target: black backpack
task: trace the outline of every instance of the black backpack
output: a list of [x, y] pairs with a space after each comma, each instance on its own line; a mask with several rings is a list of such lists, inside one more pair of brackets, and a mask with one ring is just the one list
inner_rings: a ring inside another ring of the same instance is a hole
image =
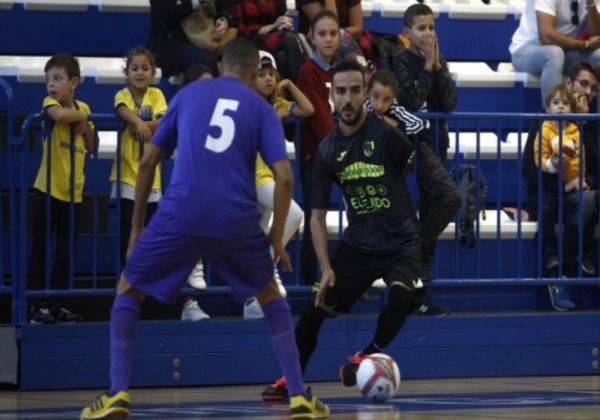
[[[485, 203], [487, 195], [487, 183], [483, 174], [478, 172], [476, 166], [469, 164], [461, 164], [451, 170], [450, 174], [457, 184], [461, 199], [461, 206], [457, 214], [457, 221], [460, 231], [460, 238], [462, 243], [469, 248], [475, 246], [475, 221], [478, 220], [477, 211], [481, 211], [483, 220], [485, 220]], [[477, 180], [479, 177], [479, 197], [477, 197]]]

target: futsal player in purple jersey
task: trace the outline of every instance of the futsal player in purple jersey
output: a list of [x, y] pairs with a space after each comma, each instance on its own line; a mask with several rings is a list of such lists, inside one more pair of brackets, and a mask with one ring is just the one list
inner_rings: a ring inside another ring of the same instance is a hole
[[[280, 366], [288, 380], [292, 418], [327, 418], [330, 409], [304, 389], [289, 306], [281, 296], [273, 276], [273, 262], [268, 249], [272, 246], [284, 269], [291, 270], [290, 259], [282, 244], [282, 236], [293, 189], [293, 177], [286, 155], [281, 124], [273, 108], [248, 86], [255, 80], [259, 54], [253, 43], [246, 39], [235, 39], [224, 48], [221, 78], [193, 82], [174, 97], [143, 157], [138, 175], [128, 260], [119, 283], [111, 314], [110, 370], [111, 388], [81, 412], [81, 419], [103, 419], [129, 415], [130, 400], [128, 391], [141, 302], [147, 294], [162, 302], [172, 302], [200, 257], [205, 256], [230, 285], [234, 296], [241, 301], [255, 295], [262, 307], [272, 345]], [[259, 226], [260, 213], [257, 203], [254, 179], [257, 151], [275, 174], [274, 211], [272, 227], [267, 238]], [[146, 203], [156, 166], [176, 149], [178, 153], [170, 185], [148, 227], [143, 229]]]

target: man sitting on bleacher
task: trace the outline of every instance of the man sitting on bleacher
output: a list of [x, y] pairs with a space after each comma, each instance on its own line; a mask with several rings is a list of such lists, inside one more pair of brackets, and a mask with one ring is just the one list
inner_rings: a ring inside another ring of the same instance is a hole
[[[516, 70], [531, 73], [541, 78], [541, 97], [543, 102], [550, 88], [555, 85], [561, 83], [563, 74], [574, 62], [583, 59], [595, 64], [600, 64], [600, 16], [596, 0], [567, 1], [563, 0], [528, 0], [518, 28], [513, 35], [509, 49], [512, 58], [512, 62]], [[580, 34], [583, 30], [587, 31], [585, 37]]]
[[[585, 179], [585, 170], [583, 163], [586, 154], [581, 148], [582, 141], [578, 124], [572, 121], [561, 121], [551, 120], [552, 116], [548, 115], [548, 119], [544, 120], [540, 131], [534, 143], [533, 153], [536, 164], [544, 174], [548, 175], [542, 186], [542, 235], [551, 230], [554, 236], [554, 226], [557, 221], [564, 235], [562, 248], [548, 247], [548, 241], [544, 241], [544, 256], [546, 264], [553, 263], [557, 264], [547, 276], [578, 277], [580, 268], [591, 263], [582, 260], [582, 255], [590, 255], [592, 251], [595, 215], [596, 209], [594, 192], [590, 190]], [[559, 84], [550, 89], [546, 99], [546, 110], [548, 114], [568, 114], [576, 110], [576, 100], [570, 89], [564, 84]], [[574, 309], [576, 305], [572, 302], [568, 287], [561, 285], [548, 285], [552, 306], [559, 311]], [[562, 274], [560, 268], [557, 250], [562, 253]], [[563, 216], [559, 217], [558, 210], [562, 207]], [[579, 246], [584, 247], [580, 254]]]
[[[542, 121], [534, 121], [530, 129], [523, 154], [523, 166], [522, 175], [527, 183], [527, 202], [526, 209], [529, 214], [529, 220], [539, 220], [538, 200], [541, 197], [545, 217], [542, 226], [542, 240], [544, 244], [544, 275], [549, 276], [554, 275], [559, 265], [557, 239], [555, 229], [555, 222], [558, 212], [558, 192], [556, 188], [556, 176], [542, 172], [541, 177], [543, 187], [543, 192], [540, 196], [538, 183], [539, 177], [538, 169], [535, 164], [534, 143], [542, 124]], [[575, 96], [577, 113], [589, 113], [591, 104], [597, 93], [600, 78], [597, 69], [588, 63], [583, 61], [572, 64], [565, 84]], [[597, 121], [588, 121], [580, 125], [581, 136], [584, 149], [585, 161], [584, 170], [586, 175], [585, 181], [591, 190], [598, 190], [598, 147], [599, 129]], [[592, 275], [596, 272], [592, 252], [588, 249], [580, 260], [582, 274], [587, 275]], [[544, 222], [551, 219], [552, 223]]]
[[[591, 105], [597, 93], [600, 76], [597, 69], [585, 61], [581, 61], [573, 64], [570, 69], [565, 84], [574, 94], [577, 99], [577, 113], [589, 113]], [[529, 220], [538, 220], [538, 171], [534, 162], [533, 147], [534, 141], [539, 131], [541, 123], [540, 121], [534, 121], [529, 131], [523, 155], [522, 177], [527, 181], [527, 203], [525, 208], [529, 215]], [[599, 184], [598, 146], [599, 130], [597, 121], [587, 121], [582, 128], [582, 133], [585, 156], [585, 170], [587, 183], [592, 190], [598, 190]], [[547, 245], [556, 247], [556, 236], [553, 227], [543, 234]], [[593, 274], [595, 270], [592, 258], [584, 258], [582, 268], [585, 274]], [[555, 257], [545, 262], [546, 268], [551, 270], [559, 264]], [[556, 197], [548, 197], [548, 202], [557, 203]], [[547, 175], [542, 173], [542, 181], [546, 182]]]

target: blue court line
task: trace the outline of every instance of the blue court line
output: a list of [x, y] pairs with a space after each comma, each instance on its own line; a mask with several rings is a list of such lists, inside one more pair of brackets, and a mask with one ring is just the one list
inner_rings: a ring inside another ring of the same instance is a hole
[[[384, 404], [372, 404], [362, 397], [341, 397], [324, 399], [330, 406], [333, 414], [350, 413], [370, 413], [411, 412], [440, 410], [499, 409], [509, 408], [513, 409], [539, 407], [600, 406], [600, 391], [544, 391], [536, 392], [528, 391], [526, 392], [499, 392], [448, 394], [420, 394], [412, 396], [399, 395]], [[240, 417], [265, 419], [287, 417], [289, 410], [287, 404], [266, 404], [259, 401], [244, 401], [185, 403], [171, 405], [167, 404], [138, 404], [134, 402], [132, 414], [134, 418], [145, 419], [174, 419]], [[68, 407], [49, 409], [0, 410], [0, 420], [16, 419], [23, 420], [78, 419], [81, 407]]]

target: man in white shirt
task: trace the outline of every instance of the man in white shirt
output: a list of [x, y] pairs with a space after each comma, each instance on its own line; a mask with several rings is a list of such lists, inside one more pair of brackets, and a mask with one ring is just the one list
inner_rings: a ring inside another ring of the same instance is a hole
[[[562, 82], [562, 75], [571, 64], [577, 61], [584, 60], [595, 65], [600, 64], [600, 16], [598, 9], [597, 0], [528, 0], [518, 28], [514, 34], [509, 49], [515, 69], [541, 76], [541, 94], [542, 102], [551, 87]], [[589, 36], [587, 40], [576, 38], [582, 30], [586, 30]]]

